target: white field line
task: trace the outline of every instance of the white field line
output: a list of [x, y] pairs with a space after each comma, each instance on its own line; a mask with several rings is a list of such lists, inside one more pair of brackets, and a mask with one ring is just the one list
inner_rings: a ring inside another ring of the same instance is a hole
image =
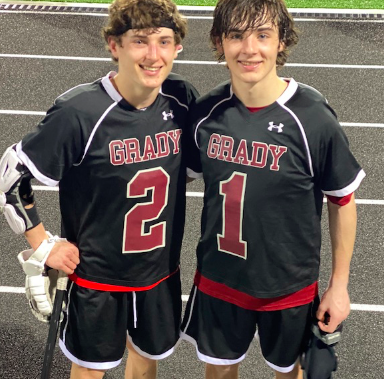
[[[384, 205], [384, 200], [364, 199], [357, 199], [355, 200], [356, 204], [371, 205]], [[58, 192], [60, 188], [56, 187], [51, 187], [45, 186], [36, 185], [32, 186], [33, 190], [38, 191], [48, 191]], [[203, 192], [193, 192], [187, 191], [186, 194], [187, 197], [192, 197], [201, 198], [205, 197]], [[324, 202], [327, 202], [326, 198], [324, 198]]]
[[[321, 13], [340, 14], [354, 14], [371, 13], [384, 14], [384, 10], [376, 9], [359, 9], [327, 8], [288, 8], [289, 12], [294, 13]], [[89, 3], [85, 2], [81, 3], [63, 2], [34, 1], [32, 5], [41, 6], [49, 6], [50, 8], [59, 7], [66, 7], [87, 8], [89, 7], [94, 8], [107, 9], [109, 6], [109, 4], [97, 3]], [[187, 11], [204, 11], [213, 12], [215, 8], [214, 6], [198, 6], [182, 5], [177, 7], [180, 12]], [[8, 4], [8, 8], [14, 8], [18, 5], [22, 4], [28, 7], [31, 6], [31, 2], [23, 0], [19, 1], [15, 4], [15, 1], [10, 0], [6, 0], [1, 2], [4, 4]]]
[[[23, 54], [0, 54], [0, 58], [42, 59], [59, 60], [89, 61], [104, 62], [112, 62], [110, 58], [92, 57], [68, 56], [43, 55]], [[331, 68], [354, 69], [384, 69], [384, 65], [355, 65], [333, 64], [322, 64], [300, 63], [288, 63], [284, 65], [287, 67], [296, 67], [319, 68]], [[202, 65], [224, 65], [227, 63], [223, 62], [219, 63], [215, 61], [203, 61], [181, 60], [175, 60], [174, 63], [177, 64]]]
[[346, 127], [367, 127], [384, 128], [384, 123], [356, 123], [340, 122], [340, 125]]
[[34, 115], [45, 116], [46, 114], [46, 112], [32, 111], [14, 110], [0, 110], [0, 114], [17, 115], [29, 115], [36, 116]]
[[[362, 304], [351, 304], [351, 310], [359, 311], [378, 312], [384, 312], [384, 305]], [[0, 286], [0, 293], [1, 293], [25, 294], [25, 288], [23, 287]], [[183, 302], [187, 302], [189, 298], [189, 295], [182, 295], [182, 300]]]
[[[0, 15], [1, 13], [10, 14], [26, 14], [53, 15], [60, 15], [79, 16], [102, 17], [107, 17], [107, 14], [103, 14], [82, 12], [75, 12], [71, 11], [67, 12], [53, 11], [31, 11], [17, 10], [19, 11], [11, 10], [0, 10]], [[323, 23], [335, 21], [343, 23], [352, 23], [384, 23], [384, 20], [378, 19], [339, 19], [307, 18], [294, 18], [295, 22], [319, 22]], [[213, 20], [213, 16], [183, 16], [187, 19], [198, 20]]]

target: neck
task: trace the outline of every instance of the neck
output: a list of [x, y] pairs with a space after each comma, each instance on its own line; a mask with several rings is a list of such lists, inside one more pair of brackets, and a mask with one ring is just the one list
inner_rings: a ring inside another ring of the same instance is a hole
[[245, 106], [254, 108], [263, 107], [267, 106], [273, 103], [280, 97], [287, 87], [288, 83], [282, 79], [276, 76], [275, 78], [267, 82], [251, 83], [246, 83], [232, 80], [232, 86], [234, 93], [242, 102]]
[[160, 88], [138, 88], [135, 84], [123, 79], [119, 73], [113, 78], [110, 79], [115, 88], [126, 101], [134, 107], [138, 109], [146, 108], [152, 104], [156, 99], [159, 93]]

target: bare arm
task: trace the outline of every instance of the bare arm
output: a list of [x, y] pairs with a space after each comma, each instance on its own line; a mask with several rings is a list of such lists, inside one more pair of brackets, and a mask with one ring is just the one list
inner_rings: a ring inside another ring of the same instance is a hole
[[[355, 199], [353, 194], [350, 202], [347, 205], [341, 206], [334, 204], [328, 201], [328, 211], [330, 235], [332, 248], [332, 272], [327, 290], [323, 295], [317, 314], [320, 329], [329, 333], [333, 332], [342, 321], [346, 319], [350, 312], [350, 301], [347, 288], [349, 279], [350, 263], [352, 256], [356, 233], [356, 226], [357, 220]], [[327, 324], [325, 318], [326, 311], [330, 317]]]
[[[48, 266], [58, 270], [62, 270], [64, 272], [69, 275], [73, 273], [76, 267], [79, 262], [79, 251], [77, 247], [73, 244], [69, 242], [57, 242], [50, 253], [46, 262]], [[42, 223], [33, 228], [25, 232], [24, 235], [33, 250], [35, 250], [39, 247], [43, 240], [49, 238]]]

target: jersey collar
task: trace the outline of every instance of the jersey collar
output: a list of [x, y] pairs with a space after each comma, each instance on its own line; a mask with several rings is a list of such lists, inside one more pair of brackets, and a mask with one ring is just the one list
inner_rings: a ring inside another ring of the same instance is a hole
[[122, 97], [113, 85], [110, 78], [115, 76], [118, 74], [114, 71], [110, 71], [106, 76], [102, 78], [101, 82], [104, 88], [108, 94], [114, 101], [119, 102], [123, 99]]
[[279, 105], [283, 105], [291, 99], [296, 92], [298, 88], [298, 85], [296, 81], [292, 78], [288, 79], [284, 78], [284, 80], [288, 82], [288, 86], [287, 87], [283, 93], [276, 101]]

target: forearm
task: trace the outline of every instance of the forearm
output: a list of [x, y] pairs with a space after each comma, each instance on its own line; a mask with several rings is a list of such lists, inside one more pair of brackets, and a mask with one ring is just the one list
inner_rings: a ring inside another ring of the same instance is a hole
[[347, 205], [341, 206], [332, 203], [328, 200], [329, 227], [332, 250], [332, 272], [330, 280], [330, 285], [338, 285], [347, 287], [349, 279], [350, 264], [352, 256], [355, 241], [357, 220], [355, 199], [353, 195], [351, 200]]
[[27, 241], [33, 250], [36, 250], [40, 244], [41, 244], [44, 239], [48, 239], [48, 236], [42, 223], [40, 223], [35, 227], [25, 232], [24, 235]]

